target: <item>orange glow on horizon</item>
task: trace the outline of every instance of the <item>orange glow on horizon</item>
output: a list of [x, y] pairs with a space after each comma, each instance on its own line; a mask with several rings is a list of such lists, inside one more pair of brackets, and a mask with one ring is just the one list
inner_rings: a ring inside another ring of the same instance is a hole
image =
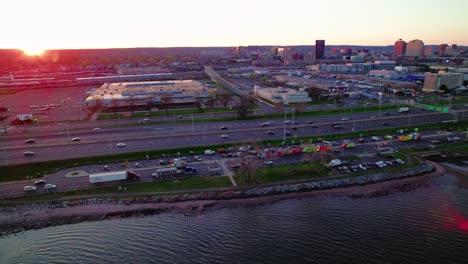
[[41, 56], [45, 51], [44, 49], [38, 48], [26, 48], [22, 49], [24, 54], [30, 56]]

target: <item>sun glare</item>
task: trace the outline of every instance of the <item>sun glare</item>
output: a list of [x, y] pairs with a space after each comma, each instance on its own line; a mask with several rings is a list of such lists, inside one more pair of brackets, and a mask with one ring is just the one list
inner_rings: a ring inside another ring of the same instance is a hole
[[44, 49], [36, 48], [25, 48], [27, 49], [23, 49], [24, 54], [30, 56], [39, 56], [43, 54], [45, 50]]

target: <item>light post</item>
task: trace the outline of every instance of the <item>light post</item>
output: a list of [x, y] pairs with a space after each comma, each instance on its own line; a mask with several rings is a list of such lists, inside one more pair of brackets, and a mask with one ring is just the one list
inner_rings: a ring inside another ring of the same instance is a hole
[[8, 159], [7, 155], [6, 148], [4, 148], [4, 154], [5, 158], [6, 166], [8, 166]]
[[383, 93], [382, 92], [378, 92], [379, 100], [379, 109], [378, 116], [379, 118], [381, 114], [381, 110], [382, 96]]
[[193, 114], [191, 114], [192, 128], [192, 134], [194, 131], [194, 125]]

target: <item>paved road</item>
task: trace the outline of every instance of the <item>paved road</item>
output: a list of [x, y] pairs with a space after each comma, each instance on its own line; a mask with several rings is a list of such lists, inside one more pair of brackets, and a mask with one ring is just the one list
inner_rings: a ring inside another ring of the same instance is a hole
[[[259, 127], [263, 120], [201, 123], [192, 124], [188, 123], [159, 125], [143, 124], [138, 125], [112, 128], [104, 128], [98, 133], [89, 128], [83, 129], [66, 130], [56, 128], [39, 133], [36, 128], [29, 132], [29, 127], [23, 127], [23, 133], [16, 134], [12, 133], [0, 138], [0, 165], [19, 164], [42, 161], [130, 152], [190, 146], [198, 146], [238, 142], [251, 142], [260, 140], [277, 139], [285, 138], [291, 140], [296, 137], [317, 137], [324, 134], [339, 133], [373, 130], [390, 127], [398, 127], [410, 125], [417, 125], [444, 121], [452, 117], [447, 114], [428, 112], [423, 112], [416, 114], [393, 114], [379, 118], [369, 118], [370, 113], [346, 115], [350, 120], [341, 122], [337, 116], [325, 116], [313, 118], [300, 118], [293, 120], [299, 123], [295, 125], [290, 124], [285, 125], [283, 120], [271, 120], [271, 125], [266, 127]], [[332, 123], [339, 123], [343, 125], [342, 129], [332, 129]], [[31, 144], [24, 143], [27, 138], [35, 138], [37, 143]], [[31, 151], [35, 153], [33, 156], [25, 157], [24, 151]], [[127, 145], [121, 148], [117, 147], [116, 143], [124, 143]], [[79, 137], [81, 141], [71, 142], [73, 137]], [[220, 126], [227, 126], [229, 130], [220, 130]], [[220, 138], [222, 134], [229, 135], [227, 139]], [[315, 124], [306, 124], [311, 120]], [[274, 134], [266, 134], [269, 130]], [[298, 130], [293, 130], [294, 126]]]

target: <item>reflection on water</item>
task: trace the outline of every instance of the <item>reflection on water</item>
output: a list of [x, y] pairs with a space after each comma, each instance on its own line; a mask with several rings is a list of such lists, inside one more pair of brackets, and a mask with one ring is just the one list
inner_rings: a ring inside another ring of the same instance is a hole
[[202, 214], [191, 216], [170, 213], [146, 217], [75, 224], [25, 232], [21, 234], [0, 239], [0, 263], [285, 263], [438, 263], [466, 263], [468, 238], [468, 194], [465, 177], [447, 174], [430, 180], [416, 189], [378, 197], [354, 199], [350, 197], [324, 196], [287, 200], [261, 205], [242, 206], [208, 210]]

